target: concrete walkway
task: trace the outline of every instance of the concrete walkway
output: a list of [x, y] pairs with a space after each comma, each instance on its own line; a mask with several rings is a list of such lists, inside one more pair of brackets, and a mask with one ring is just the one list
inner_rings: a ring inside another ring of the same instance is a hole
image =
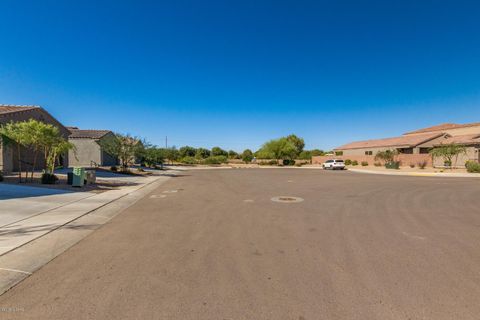
[[2, 227], [30, 217], [36, 215], [44, 213], [67, 204], [75, 202], [95, 195], [94, 193], [86, 192], [75, 192], [63, 190], [8, 184], [0, 184], [0, 227]]

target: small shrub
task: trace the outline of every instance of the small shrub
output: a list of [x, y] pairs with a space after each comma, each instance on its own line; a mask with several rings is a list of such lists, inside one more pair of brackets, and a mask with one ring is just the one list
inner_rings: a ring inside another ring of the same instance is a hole
[[219, 155], [221, 156], [211, 156], [203, 160], [202, 164], [212, 165], [226, 163], [228, 162], [228, 158], [225, 156]]
[[183, 158], [179, 161], [182, 163], [187, 164], [196, 164], [197, 162], [195, 158], [190, 156], [187, 156]]
[[257, 163], [260, 165], [267, 165], [278, 166], [278, 161], [276, 160], [271, 160], [267, 161], [261, 161]]
[[351, 163], [352, 166], [357, 166], [358, 165], [358, 161], [357, 160], [353, 160]]
[[411, 163], [409, 164], [410, 168], [415, 168], [415, 164], [413, 163]]
[[398, 161], [391, 161], [393, 162], [389, 162], [385, 163], [385, 168], [390, 169], [399, 169], [400, 167], [400, 162]]
[[283, 163], [284, 167], [285, 166], [295, 165], [295, 160], [288, 159], [284, 159], [282, 163]]
[[425, 161], [422, 161], [418, 163], [417, 164], [420, 169], [425, 169], [427, 165], [427, 161], [423, 160]]
[[352, 164], [352, 160], [348, 159], [345, 160], [345, 165], [351, 165]]
[[41, 183], [44, 184], [55, 184], [58, 179], [58, 177], [56, 175], [48, 173], [43, 173], [41, 177]]
[[370, 164], [366, 161], [362, 161], [361, 164], [363, 166], [367, 166]]
[[466, 165], [467, 172], [472, 173], [480, 173], [480, 163], [472, 161], [467, 161], [465, 167]]
[[383, 165], [379, 162], [376, 162], [375, 161], [374, 166], [379, 167]]
[[444, 166], [447, 167], [451, 167], [452, 165], [452, 161], [446, 160], [448, 161], [444, 161]]
[[111, 166], [110, 169], [112, 172], [117, 172], [118, 171], [118, 167], [116, 166]]
[[136, 169], [138, 170], [136, 171], [140, 172], [144, 172], [146, 171], [142, 168], [140, 167]]

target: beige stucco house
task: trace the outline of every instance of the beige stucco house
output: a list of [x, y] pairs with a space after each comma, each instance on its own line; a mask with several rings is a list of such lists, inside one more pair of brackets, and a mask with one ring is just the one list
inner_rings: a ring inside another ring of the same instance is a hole
[[104, 151], [101, 145], [101, 142], [114, 137], [113, 132], [108, 130], [82, 130], [75, 127], [68, 127], [71, 133], [68, 141], [75, 145], [75, 151], [70, 151], [69, 156], [69, 166], [72, 167], [78, 166], [83, 167], [112, 166], [118, 164], [118, 160], [113, 156]]
[[[443, 159], [432, 159], [428, 152], [433, 148], [445, 144], [455, 143], [465, 145], [467, 153], [459, 155], [456, 159], [453, 159], [453, 166], [460, 167], [464, 167], [466, 161], [475, 161], [480, 162], [480, 123], [459, 124], [449, 123], [443, 124], [408, 132], [398, 137], [351, 142], [334, 149], [335, 153], [335, 157], [360, 161], [365, 161], [372, 165], [375, 161], [375, 156], [377, 152], [392, 149], [399, 151], [398, 159], [405, 165], [414, 164], [421, 162], [426, 162], [435, 166], [443, 166]], [[321, 157], [313, 157], [312, 163], [321, 163], [326, 160]]]
[[[44, 109], [38, 106], [27, 106], [5, 105], [0, 105], [0, 126], [10, 122], [28, 121], [29, 119], [33, 119], [56, 126], [59, 129], [62, 136], [67, 139], [70, 133], [66, 127], [65, 127]], [[13, 152], [14, 146], [10, 145], [6, 145], [0, 141], [0, 171], [5, 172], [9, 172], [18, 171], [18, 156], [17, 152]], [[33, 151], [23, 148], [21, 150], [21, 158], [22, 166], [28, 167], [32, 165], [33, 161]], [[37, 160], [36, 169], [42, 169], [45, 165], [43, 155], [38, 155]], [[68, 163], [68, 156], [66, 155], [60, 158], [60, 163], [65, 167]]]

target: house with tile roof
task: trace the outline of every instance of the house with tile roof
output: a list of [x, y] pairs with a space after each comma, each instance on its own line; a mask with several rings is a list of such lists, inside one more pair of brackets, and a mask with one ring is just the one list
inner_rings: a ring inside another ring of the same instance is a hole
[[[432, 165], [440, 167], [443, 166], [442, 159], [431, 159], [429, 152], [432, 148], [451, 143], [465, 145], [467, 151], [456, 158], [453, 165], [457, 167], [464, 167], [466, 161], [480, 161], [480, 122], [464, 124], [446, 123], [404, 133], [403, 135], [396, 137], [351, 142], [338, 147], [334, 149], [335, 155], [338, 158], [357, 160], [358, 162], [365, 161], [372, 165], [375, 162], [374, 157], [379, 151], [392, 150], [397, 150], [399, 153], [398, 160], [402, 161], [404, 165], [415, 164], [425, 161]], [[313, 163], [320, 163], [325, 160], [319, 156], [315, 159], [311, 159]]]
[[[62, 135], [66, 140], [70, 134], [69, 130], [65, 127], [56, 119], [40, 106], [0, 105], [0, 126], [10, 122], [28, 121], [29, 119], [33, 119], [56, 126]], [[11, 172], [18, 171], [18, 153], [13, 151], [14, 146], [5, 144], [1, 141], [2, 146], [0, 149], [0, 171], [5, 172]], [[22, 166], [32, 166], [33, 162], [33, 153], [30, 149], [21, 148], [21, 160]], [[43, 157], [40, 155], [37, 160], [36, 169], [43, 169], [45, 164]], [[64, 166], [68, 165], [68, 156], [66, 155], [60, 158], [60, 164]]]
[[69, 156], [69, 166], [73, 167], [77, 166], [84, 167], [113, 166], [118, 164], [118, 159], [104, 151], [102, 147], [102, 142], [115, 137], [113, 132], [109, 130], [84, 130], [77, 127], [68, 127], [70, 134], [68, 139], [75, 147], [75, 151], [70, 151]]

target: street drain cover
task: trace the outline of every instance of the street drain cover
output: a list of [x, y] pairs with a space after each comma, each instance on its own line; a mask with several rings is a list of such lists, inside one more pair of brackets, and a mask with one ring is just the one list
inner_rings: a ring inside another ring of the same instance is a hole
[[283, 196], [279, 196], [271, 198], [271, 201], [285, 203], [296, 203], [304, 201], [304, 199], [299, 197]]

